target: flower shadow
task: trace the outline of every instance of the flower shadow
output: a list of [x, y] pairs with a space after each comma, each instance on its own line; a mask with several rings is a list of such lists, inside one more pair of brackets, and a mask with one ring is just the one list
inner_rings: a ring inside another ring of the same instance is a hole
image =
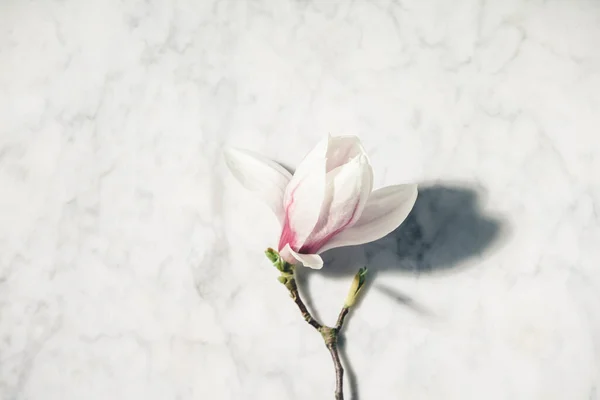
[[[367, 244], [333, 249], [322, 254], [326, 267], [316, 273], [328, 277], [349, 279], [361, 266], [368, 266], [369, 274], [365, 291], [376, 290], [398, 303], [421, 315], [428, 316], [434, 314], [415, 300], [392, 287], [382, 285], [378, 281], [378, 274], [406, 274], [417, 275], [455, 272], [473, 265], [481, 255], [503, 239], [508, 224], [504, 219], [484, 213], [481, 207], [481, 200], [485, 193], [484, 188], [456, 183], [438, 183], [419, 185], [419, 194], [414, 207], [410, 214], [401, 226], [383, 238]], [[352, 394], [351, 399], [358, 400], [358, 388], [350, 368], [349, 380]], [[305, 293], [310, 303], [310, 278], [311, 272], [306, 275]], [[342, 350], [343, 361], [347, 367], [351, 366]]]
[[322, 254], [327, 267], [319, 272], [327, 276], [352, 276], [362, 265], [367, 265], [371, 273], [400, 272], [418, 274], [428, 274], [460, 268], [462, 263], [479, 256], [500, 238], [500, 234], [506, 226], [506, 222], [494, 216], [484, 214], [481, 209], [481, 197], [485, 194], [482, 188], [437, 183], [430, 185], [424, 184], [419, 186], [419, 194], [413, 209], [403, 224], [386, 236], [376, 241], [362, 245], [334, 249]]

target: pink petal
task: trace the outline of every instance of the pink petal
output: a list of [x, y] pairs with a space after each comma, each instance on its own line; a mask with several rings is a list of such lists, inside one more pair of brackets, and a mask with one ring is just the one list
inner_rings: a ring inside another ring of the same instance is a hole
[[336, 235], [321, 248], [319, 252], [323, 252], [330, 249], [343, 246], [356, 245], [370, 242], [378, 239], [386, 235], [395, 229], [403, 222], [410, 212], [417, 198], [417, 185], [411, 184], [397, 185], [382, 188], [374, 191], [371, 195], [362, 214], [356, 223], [352, 226]]
[[372, 169], [365, 156], [360, 155], [348, 163], [337, 168], [327, 174], [327, 184], [319, 219], [313, 231], [299, 251], [305, 253], [317, 253], [322, 246], [339, 233], [356, 223], [363, 211], [372, 189]]
[[325, 189], [325, 171], [327, 140], [323, 140], [308, 154], [298, 167], [285, 191], [284, 198], [284, 219], [282, 233], [279, 244], [280, 251], [288, 242], [292, 248], [297, 250], [303, 245], [315, 226], [318, 220]]
[[224, 152], [225, 160], [227, 165], [236, 179], [247, 189], [255, 194], [271, 208], [280, 222], [283, 223], [284, 219], [283, 199], [285, 190], [292, 177], [290, 173], [277, 163], [261, 155], [250, 151], [233, 148], [227, 148]]

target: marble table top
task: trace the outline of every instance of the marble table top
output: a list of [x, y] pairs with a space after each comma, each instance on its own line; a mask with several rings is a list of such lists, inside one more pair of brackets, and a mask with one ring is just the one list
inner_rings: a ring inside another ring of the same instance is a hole
[[359, 305], [348, 318], [342, 351], [347, 399], [458, 400], [600, 400], [600, 3], [595, 1], [288, 0], [148, 1], [5, 0], [0, 7], [0, 400], [332, 400], [334, 369], [322, 339], [302, 319], [262, 251], [276, 244], [279, 228], [269, 209], [242, 189], [228, 171], [221, 156], [226, 145], [262, 152], [291, 169], [326, 133], [360, 135], [375, 171], [375, 187], [413, 181], [421, 186], [414, 211], [399, 229], [372, 244], [327, 251], [323, 270], [300, 270], [299, 281], [310, 308], [325, 322], [333, 325], [354, 271], [366, 264], [370, 281]]

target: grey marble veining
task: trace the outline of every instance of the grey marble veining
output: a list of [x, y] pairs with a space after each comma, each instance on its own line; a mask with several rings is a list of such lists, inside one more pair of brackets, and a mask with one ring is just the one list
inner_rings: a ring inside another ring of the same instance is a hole
[[593, 1], [265, 1], [7, 1], [0, 4], [0, 400], [333, 399], [334, 369], [321, 339], [302, 319], [261, 251], [277, 243], [278, 227], [268, 208], [242, 190], [223, 164], [222, 148], [232, 145], [262, 152], [291, 169], [325, 133], [360, 135], [375, 171], [376, 186], [417, 181], [422, 191], [412, 214], [397, 231], [371, 244], [329, 251], [322, 271], [301, 270], [300, 281], [309, 305], [325, 323], [333, 323], [355, 270], [369, 265], [371, 281], [361, 304], [351, 315], [345, 333], [346, 390], [348, 399], [600, 400], [600, 67], [600, 4]]

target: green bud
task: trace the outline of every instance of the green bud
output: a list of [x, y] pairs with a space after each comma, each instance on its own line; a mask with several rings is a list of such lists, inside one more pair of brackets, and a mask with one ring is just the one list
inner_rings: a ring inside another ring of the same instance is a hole
[[281, 259], [279, 266], [277, 267], [282, 273], [289, 274], [293, 274], [294, 270], [294, 266], [291, 264]]
[[278, 252], [271, 248], [269, 248], [264, 252], [267, 257], [273, 264], [282, 274], [285, 273], [290, 274], [288, 273], [293, 273], [294, 269], [293, 265], [283, 260]]
[[265, 252], [265, 254], [270, 261], [274, 264], [276, 264], [278, 261], [279, 263], [280, 258], [279, 254], [274, 249], [270, 248], [268, 248]]
[[345, 302], [345, 307], [349, 308], [354, 305], [359, 294], [364, 285], [366, 279], [367, 269], [365, 266], [358, 271], [356, 275], [355, 275], [346, 299]]
[[269, 248], [264, 252], [267, 257], [279, 271], [284, 272], [285, 272], [284, 266], [285, 262], [280, 256], [278, 252], [271, 248]]

